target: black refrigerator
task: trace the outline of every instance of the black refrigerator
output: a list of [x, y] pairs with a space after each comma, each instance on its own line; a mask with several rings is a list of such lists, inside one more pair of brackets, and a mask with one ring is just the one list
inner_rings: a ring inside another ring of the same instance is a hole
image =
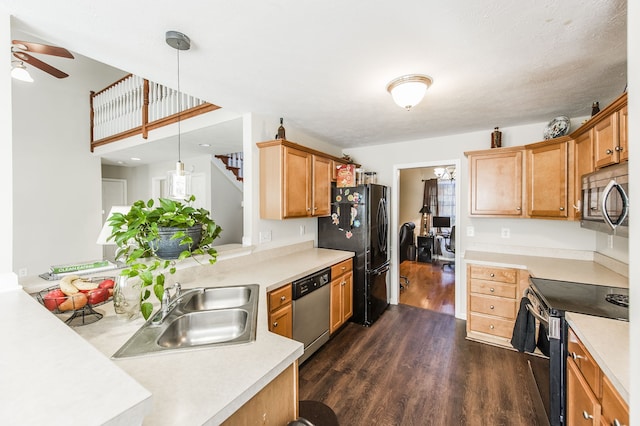
[[372, 184], [337, 188], [334, 183], [332, 191], [331, 216], [318, 218], [318, 247], [351, 251], [355, 252], [353, 275], [353, 314], [351, 321], [367, 326], [371, 325], [382, 314], [389, 304], [387, 277], [389, 266], [388, 235], [388, 188], [382, 185]]

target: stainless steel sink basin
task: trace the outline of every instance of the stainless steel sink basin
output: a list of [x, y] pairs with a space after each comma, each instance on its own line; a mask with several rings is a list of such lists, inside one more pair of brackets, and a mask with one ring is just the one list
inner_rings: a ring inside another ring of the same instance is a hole
[[240, 309], [224, 309], [220, 310], [193, 312], [180, 316], [173, 320], [160, 336], [157, 342], [159, 346], [166, 348], [179, 348], [203, 345], [222, 342], [228, 342], [237, 338], [243, 334], [245, 330], [248, 317], [247, 311]]
[[194, 292], [189, 295], [185, 295], [183, 302], [183, 308], [187, 311], [196, 311], [231, 308], [242, 306], [248, 303], [252, 292], [251, 288], [247, 286], [236, 286], [230, 287], [206, 288], [199, 292]]
[[256, 283], [238, 286], [220, 287], [204, 287], [186, 290], [171, 304], [165, 318], [159, 321], [162, 316], [160, 311], [154, 314], [112, 357], [120, 358], [145, 355], [154, 353], [208, 348], [217, 346], [247, 343], [255, 340], [256, 330], [259, 287]]

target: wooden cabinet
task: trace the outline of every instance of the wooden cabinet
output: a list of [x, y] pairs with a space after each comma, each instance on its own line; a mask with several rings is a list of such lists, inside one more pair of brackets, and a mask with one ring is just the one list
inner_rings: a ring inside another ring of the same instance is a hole
[[467, 268], [468, 285], [467, 292], [468, 301], [467, 334], [468, 338], [511, 348], [511, 339], [519, 305], [519, 297], [528, 278], [528, 273], [524, 270], [469, 264]]
[[570, 212], [568, 208], [569, 178], [569, 146], [571, 139], [567, 136], [526, 146], [527, 162], [526, 184], [527, 202], [527, 214], [531, 217], [554, 218], [567, 218]]
[[285, 425], [299, 416], [298, 407], [299, 403], [298, 386], [298, 366], [297, 361], [288, 367], [226, 420], [221, 424], [224, 426], [261, 424], [266, 425]]
[[569, 328], [567, 347], [567, 425], [629, 425], [629, 413], [628, 406], [615, 389], [589, 352], [571, 328]]
[[262, 219], [280, 219], [319, 216], [326, 216], [330, 214], [331, 181], [333, 174], [332, 169], [333, 159], [320, 153], [289, 141], [281, 140], [258, 143], [260, 151], [260, 214]]
[[465, 153], [469, 160], [470, 184], [470, 215], [475, 216], [503, 216], [520, 217], [524, 216], [523, 191], [523, 155], [524, 151], [522, 147], [515, 148], [498, 148], [489, 150], [469, 152]]
[[331, 278], [332, 276], [330, 295], [330, 334], [339, 329], [353, 314], [353, 283], [352, 258], [332, 266], [331, 271]]
[[292, 338], [293, 317], [292, 308], [292, 284], [288, 284], [280, 288], [272, 291], [268, 293], [269, 327], [269, 331], [279, 334], [285, 337]]
[[593, 141], [592, 137], [593, 129], [580, 135], [575, 138], [574, 143], [573, 168], [574, 179], [572, 203], [570, 207], [573, 212], [573, 216], [576, 220], [580, 220], [581, 214], [582, 176], [595, 171], [595, 167], [593, 157]]
[[575, 133], [581, 133], [585, 130], [592, 130], [594, 157], [595, 167], [600, 168], [628, 160], [628, 121], [627, 94], [625, 93], [609, 105], [593, 117], [580, 129]]

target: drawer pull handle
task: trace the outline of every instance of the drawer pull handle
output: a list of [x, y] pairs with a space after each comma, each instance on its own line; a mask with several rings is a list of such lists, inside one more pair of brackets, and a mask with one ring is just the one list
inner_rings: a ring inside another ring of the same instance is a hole
[[490, 292], [494, 292], [496, 290], [494, 288], [490, 288]]
[[571, 355], [574, 360], [581, 359], [587, 359], [583, 356], [579, 355], [574, 352], [572, 352]]
[[585, 419], [593, 419], [593, 415], [591, 415], [585, 411], [584, 410], [582, 414]]
[[608, 149], [605, 151], [607, 155], [610, 155], [614, 152], [610, 149]]
[[278, 322], [277, 321], [272, 324], [273, 328], [276, 328], [278, 326]]
[[495, 277], [495, 274], [494, 273], [490, 273], [490, 277]]
[[489, 327], [490, 329], [494, 329], [495, 328], [493, 324], [492, 323]]
[[342, 268], [342, 271], [344, 271], [346, 270], [346, 266], [342, 266], [341, 270]]
[[492, 309], [494, 309], [494, 305], [490, 305], [490, 309], [494, 310]]
[[286, 296], [281, 296], [280, 300], [283, 301], [287, 300], [286, 299]]
[[564, 207], [560, 207], [559, 209], [560, 211], [564, 211], [565, 210]]

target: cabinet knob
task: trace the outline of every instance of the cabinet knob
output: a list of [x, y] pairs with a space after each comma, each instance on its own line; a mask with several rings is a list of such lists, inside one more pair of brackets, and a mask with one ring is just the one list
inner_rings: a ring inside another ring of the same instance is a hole
[[616, 418], [614, 418], [613, 423], [612, 421], [613, 426], [622, 426], [622, 425], [618, 419]]
[[341, 270], [342, 268], [342, 271], [344, 271], [346, 270], [346, 266], [342, 266]]
[[489, 327], [490, 329], [494, 329], [495, 328], [493, 324], [492, 323]]
[[286, 296], [281, 296], [280, 300], [283, 301], [287, 300], [286, 299]]
[[519, 205], [517, 208], [516, 206], [516, 211], [521, 211], [521, 207]]
[[582, 356], [577, 354], [574, 352], [572, 352], [571, 355], [574, 360], [581, 359], [586, 359], [586, 358]]
[[346, 285], [346, 281], [342, 281], [341, 284], [341, 286], [345, 286]]
[[305, 210], [310, 211], [311, 211], [311, 208], [308, 208]]
[[583, 413], [582, 414], [585, 419], [593, 419], [593, 415], [590, 415], [590, 414], [586, 412], [588, 411], [583, 411]]
[[617, 152], [623, 151], [624, 148], [620, 146], [616, 146], [615, 149], [615, 151], [619, 151]]
[[560, 207], [559, 209], [560, 211], [564, 211], [566, 209], [564, 207]]
[[490, 309], [494, 310], [493, 309], [495, 308], [494, 305], [490, 305]]
[[494, 273], [490, 273], [490, 277], [495, 277], [495, 274]]
[[494, 288], [490, 288], [490, 292], [493, 292], [491, 293], [495, 292], [495, 289]]
[[274, 322], [272, 325], [274, 329], [275, 328], [278, 326], [278, 322]]
[[608, 149], [605, 151], [607, 155], [610, 155], [614, 152], [610, 149]]

